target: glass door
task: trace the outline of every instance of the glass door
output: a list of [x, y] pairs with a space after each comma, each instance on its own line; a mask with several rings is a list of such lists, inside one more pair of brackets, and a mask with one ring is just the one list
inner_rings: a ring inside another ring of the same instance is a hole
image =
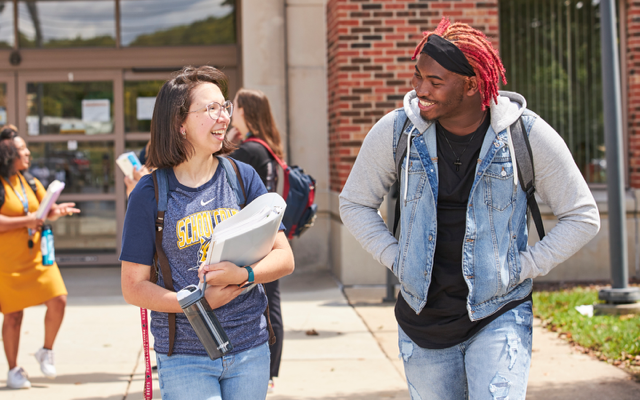
[[15, 73], [0, 73], [0, 126], [10, 123], [15, 123], [15, 117], [16, 113], [15, 100], [16, 95], [15, 88]]
[[46, 186], [55, 179], [66, 183], [59, 202], [72, 201], [82, 210], [81, 214], [62, 218], [52, 224], [55, 236], [57, 261], [62, 265], [97, 265], [116, 264], [119, 253], [123, 218], [125, 207], [123, 176], [115, 164], [115, 158], [124, 151], [122, 71], [91, 71], [32, 72], [17, 72], [17, 118], [20, 135], [27, 141], [32, 157], [30, 172]]

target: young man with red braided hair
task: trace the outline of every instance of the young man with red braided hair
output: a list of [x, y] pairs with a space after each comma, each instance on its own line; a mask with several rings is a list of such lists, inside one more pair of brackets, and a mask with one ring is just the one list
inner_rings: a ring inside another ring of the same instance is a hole
[[[395, 310], [399, 331], [399, 346], [412, 399], [525, 399], [531, 356], [532, 324], [532, 278], [543, 275], [568, 258], [595, 236], [599, 228], [599, 214], [593, 197], [563, 140], [545, 121], [527, 109], [525, 99], [517, 93], [498, 91], [500, 80], [506, 83], [504, 68], [497, 52], [483, 34], [467, 25], [443, 19], [434, 32], [426, 33], [415, 52], [416, 65], [412, 85], [414, 89], [404, 97], [404, 107], [391, 112], [378, 121], [366, 137], [350, 175], [340, 196], [341, 217], [345, 225], [374, 258], [392, 270], [402, 284]], [[528, 246], [527, 198], [518, 181], [518, 170], [510, 126], [520, 119], [529, 138], [535, 171], [536, 191], [557, 217], [559, 222], [534, 246]], [[399, 178], [400, 228], [399, 240], [391, 234], [377, 211], [384, 197]]]

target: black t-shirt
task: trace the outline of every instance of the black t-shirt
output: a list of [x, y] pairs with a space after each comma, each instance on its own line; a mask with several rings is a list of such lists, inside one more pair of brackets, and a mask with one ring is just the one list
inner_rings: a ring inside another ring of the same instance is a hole
[[476, 167], [483, 141], [490, 124], [489, 113], [475, 132], [464, 136], [459, 136], [449, 133], [437, 122], [437, 150], [439, 179], [437, 216], [438, 230], [431, 279], [425, 307], [418, 315], [414, 312], [400, 294], [395, 309], [396, 317], [401, 328], [418, 346], [431, 349], [447, 348], [462, 343], [505, 312], [530, 299], [530, 297], [510, 303], [494, 314], [481, 320], [473, 322], [469, 319], [467, 308], [468, 287], [464, 279], [462, 269], [462, 249], [466, 226], [466, 213], [469, 195], [474, 180]]
[[246, 163], [252, 166], [257, 172], [260, 178], [269, 192], [275, 192], [277, 188], [278, 177], [277, 170], [278, 164], [266, 148], [258, 142], [244, 141], [238, 149], [231, 154], [231, 157], [238, 160]]

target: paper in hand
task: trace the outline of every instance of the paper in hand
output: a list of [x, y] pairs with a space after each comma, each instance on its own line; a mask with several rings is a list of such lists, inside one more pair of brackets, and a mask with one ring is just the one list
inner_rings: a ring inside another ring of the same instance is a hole
[[139, 170], [142, 166], [138, 158], [134, 152], [128, 152], [120, 155], [116, 160], [117, 165], [118, 165], [125, 175], [131, 179], [133, 179], [133, 170]]
[[65, 183], [58, 180], [55, 180], [49, 184], [46, 195], [40, 203], [40, 205], [36, 213], [36, 219], [44, 219], [48, 214], [53, 204], [55, 203], [65, 186]]

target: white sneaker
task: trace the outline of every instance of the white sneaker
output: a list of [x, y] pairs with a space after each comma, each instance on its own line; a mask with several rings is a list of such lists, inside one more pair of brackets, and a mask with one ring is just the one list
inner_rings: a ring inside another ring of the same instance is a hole
[[49, 379], [54, 379], [56, 376], [56, 369], [54, 365], [53, 351], [48, 349], [40, 348], [35, 354], [35, 359], [39, 362], [42, 373]]
[[15, 367], [8, 372], [7, 383], [7, 387], [14, 389], [27, 389], [31, 387], [31, 383], [28, 379], [28, 376], [25, 370], [21, 367]]

